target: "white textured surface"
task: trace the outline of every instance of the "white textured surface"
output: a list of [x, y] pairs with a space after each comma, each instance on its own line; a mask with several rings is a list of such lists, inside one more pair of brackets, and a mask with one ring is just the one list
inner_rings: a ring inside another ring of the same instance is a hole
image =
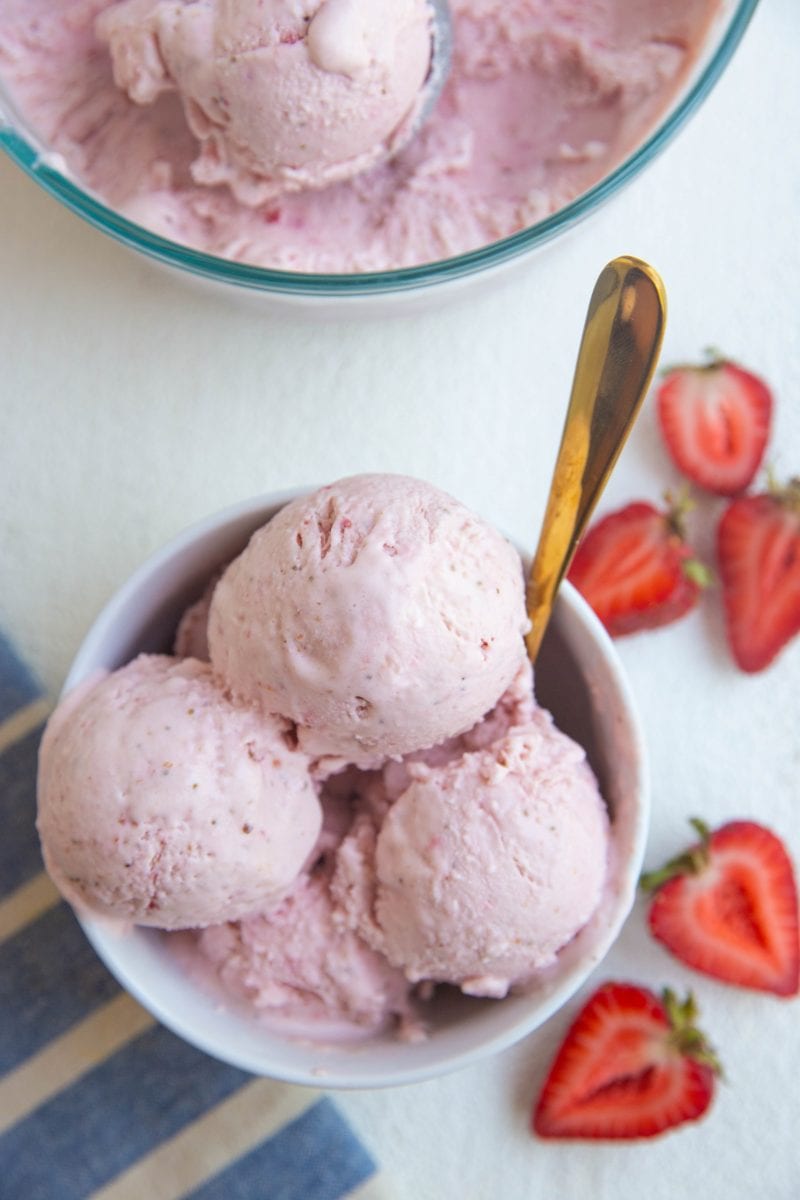
[[[443, 310], [372, 323], [308, 323], [299, 315], [279, 318], [192, 290], [126, 253], [62, 210], [4, 159], [0, 160], [0, 398], [4, 423], [0, 443], [0, 620], [54, 691], [97, 609], [147, 552], [194, 519], [247, 495], [368, 469], [418, 474], [451, 491], [526, 544], [533, 540], [560, 429], [582, 318], [595, 273], [610, 256], [629, 251], [653, 261], [665, 278], [671, 305], [663, 361], [691, 358], [706, 344], [715, 344], [762, 372], [775, 386], [778, 408], [771, 456], [781, 476], [800, 471], [800, 249], [797, 238], [800, 185], [796, 124], [800, 106], [800, 13], [795, 0], [764, 0], [732, 65], [711, 98], [661, 159], [608, 207], [491, 294], [471, 293]], [[690, 1196], [792, 1200], [800, 1193], [797, 1125], [800, 1120], [800, 1026], [798, 1005], [727, 989], [685, 970], [648, 939], [638, 911], [599, 974], [695, 988], [729, 1076], [706, 1122], [649, 1144], [613, 1146], [544, 1144], [527, 1136], [527, 1109], [575, 1005], [539, 1034], [486, 1065], [437, 1081], [391, 1092], [350, 1094], [340, 1100], [393, 1181], [398, 1200], [459, 1197], [623, 1200]], [[757, 815], [783, 834], [800, 862], [797, 808], [800, 772], [800, 639], [768, 672], [752, 679], [738, 674], [727, 660], [713, 593], [700, 611], [671, 629], [619, 643], [648, 731], [654, 775], [654, 813], [648, 860], [653, 865], [683, 841], [686, 816], [697, 812], [715, 823], [734, 816]], [[605, 508], [637, 495], [653, 498], [675, 480], [660, 451], [651, 411], [646, 411], [604, 499]], [[709, 502], [697, 517], [712, 518], [719, 506]]]

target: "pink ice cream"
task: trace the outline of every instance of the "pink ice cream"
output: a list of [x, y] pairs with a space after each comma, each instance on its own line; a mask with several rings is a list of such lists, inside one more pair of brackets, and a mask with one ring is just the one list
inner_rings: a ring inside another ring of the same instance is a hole
[[381, 769], [379, 785], [368, 788], [368, 793], [373, 811], [383, 817], [387, 806], [399, 797], [411, 783], [413, 769], [417, 763], [434, 768], [443, 766], [460, 759], [466, 754], [489, 748], [508, 734], [513, 727], [530, 724], [538, 710], [534, 696], [532, 667], [527, 657], [521, 663], [511, 683], [491, 710], [471, 728], [434, 746], [406, 756], [400, 760], [388, 760]]
[[166, 91], [180, 94], [189, 128], [201, 148], [190, 169], [196, 182], [206, 185], [226, 184], [239, 202], [255, 207], [286, 192], [322, 187], [361, 173], [387, 157], [404, 140], [418, 113], [431, 59], [431, 13], [426, 0], [238, 0], [122, 0], [99, 15], [95, 32], [109, 47], [116, 82], [137, 104], [149, 105]]
[[[190, 20], [206, 29], [211, 5], [144, 2], [133, 9], [104, 0], [0, 0], [0, 79], [33, 132], [85, 185], [133, 220], [173, 240], [216, 255], [261, 266], [307, 272], [359, 272], [417, 265], [476, 249], [543, 220], [603, 178], [644, 140], [683, 82], [702, 45], [720, 0], [490, 0], [452, 0], [454, 51], [451, 75], [435, 110], [409, 145], [396, 156], [346, 181], [249, 204], [258, 197], [254, 131], [238, 107], [274, 111], [246, 89], [226, 69], [222, 94], [238, 114], [235, 130], [216, 102], [220, 58], [190, 65], [191, 40], [176, 31]], [[355, 152], [316, 119], [313, 153], [334, 162]], [[286, 137], [294, 137], [299, 110], [292, 99], [286, 113]], [[162, 87], [182, 87], [186, 111], [177, 90], [162, 91], [150, 104], [135, 103], [124, 88], [146, 100]], [[287, 57], [311, 56], [299, 42], [288, 45]], [[257, 38], [254, 54], [259, 66], [270, 49]], [[251, 5], [228, 6], [247, 25]], [[309, 164], [289, 162], [298, 183]], [[142, 26], [125, 29], [130, 15], [142, 17]], [[334, 79], [351, 80], [347, 72], [328, 72]], [[273, 162], [291, 157], [281, 148]], [[151, 39], [148, 23], [158, 24]]]
[[278, 902], [296, 880], [319, 836], [321, 808], [303, 756], [286, 746], [284, 723], [229, 704], [214, 685], [209, 667], [192, 659], [176, 660], [166, 656], [140, 656], [127, 666], [69, 695], [48, 724], [40, 752], [38, 825], [47, 869], [65, 896], [80, 910], [169, 930], [239, 918]]
[[338, 850], [332, 893], [356, 931], [412, 981], [430, 980], [455, 984], [468, 994], [502, 997], [510, 987], [552, 963], [559, 949], [584, 925], [598, 904], [605, 878], [608, 817], [582, 750], [553, 726], [548, 716], [538, 710], [530, 724], [516, 727], [491, 745], [436, 768], [417, 763], [410, 766], [411, 783], [390, 806], [379, 824], [368, 813], [360, 816]]
[[411, 986], [402, 971], [392, 967], [383, 955], [370, 948], [344, 921], [341, 911], [334, 906], [329, 891], [329, 870], [323, 866], [302, 877], [286, 899], [269, 911], [233, 924], [218, 925], [202, 932], [198, 939], [198, 954], [209, 962], [227, 993], [248, 1003], [264, 1018], [275, 1017], [295, 1025], [341, 1032], [350, 1028], [353, 1034], [375, 1033], [393, 1019], [410, 1031], [413, 1026]]
[[364, 475], [339, 481], [283, 507], [184, 612], [175, 636], [178, 654], [211, 652], [210, 664], [192, 657], [146, 656], [69, 694], [49, 722], [40, 753], [39, 826], [47, 868], [66, 897], [81, 910], [181, 932], [170, 944], [191, 976], [291, 1033], [320, 1037], [359, 1036], [394, 1027], [401, 1037], [418, 1037], [434, 987], [447, 983], [475, 996], [500, 997], [547, 968], [597, 908], [607, 876], [610, 822], [584, 753], [537, 705], [523, 639], [526, 622], [520, 557], [501, 536], [446, 493], [406, 476]]
[[348, 478], [288, 504], [259, 532], [218, 582], [212, 599], [208, 633], [212, 664], [232, 694], [296, 721], [300, 747], [311, 756], [368, 767], [438, 743], [470, 728], [489, 710], [512, 681], [524, 656], [523, 635], [528, 628], [520, 556], [504, 538], [453, 498], [430, 485], [403, 476], [365, 475]]

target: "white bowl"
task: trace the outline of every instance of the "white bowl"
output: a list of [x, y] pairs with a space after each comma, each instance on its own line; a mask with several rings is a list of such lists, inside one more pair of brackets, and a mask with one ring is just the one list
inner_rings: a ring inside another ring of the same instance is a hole
[[[599, 621], [577, 592], [566, 582], [562, 587], [536, 669], [538, 699], [554, 713], [557, 723], [586, 748], [612, 815], [612, 864], [605, 896], [595, 916], [532, 987], [499, 1001], [470, 999], [453, 989], [440, 989], [430, 1008], [431, 1033], [425, 1041], [410, 1043], [397, 1040], [390, 1033], [355, 1042], [327, 1046], [289, 1037], [198, 987], [184, 974], [161, 933], [142, 928], [120, 935], [101, 922], [84, 918], [81, 923], [94, 948], [122, 985], [168, 1028], [209, 1054], [256, 1074], [327, 1088], [372, 1087], [410, 1083], [450, 1071], [509, 1046], [542, 1024], [573, 995], [610, 948], [631, 908], [642, 863], [648, 820], [648, 796], [644, 745], [635, 707], [613, 646]], [[242, 550], [252, 532], [299, 492], [258, 497], [213, 515], [184, 532], [148, 559], [115, 595], [96, 620], [76, 656], [64, 686], [65, 693], [97, 669], [117, 669], [140, 652], [168, 651], [180, 613], [200, 594], [213, 569]]]

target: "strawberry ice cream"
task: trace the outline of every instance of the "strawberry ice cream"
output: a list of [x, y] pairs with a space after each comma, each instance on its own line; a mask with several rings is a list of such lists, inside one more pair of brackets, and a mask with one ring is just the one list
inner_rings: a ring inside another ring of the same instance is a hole
[[[238, 922], [210, 927], [198, 935], [197, 954], [208, 962], [229, 995], [245, 1001], [264, 1017], [274, 1016], [301, 1029], [324, 1027], [326, 1032], [361, 1034], [376, 1032], [393, 1019], [412, 1032], [414, 1023], [410, 984], [403, 973], [347, 926], [329, 894], [329, 870], [323, 865], [300, 879], [290, 895], [273, 909]], [[192, 952], [185, 947], [184, 956]]]
[[196, 182], [206, 185], [226, 184], [238, 201], [255, 207], [284, 193], [323, 186], [361, 173], [389, 156], [405, 137], [417, 116], [431, 60], [431, 11], [426, 0], [266, 0], [199, 0], [122, 0], [100, 14], [95, 27], [100, 40], [108, 43], [116, 82], [137, 104], [152, 104], [163, 92], [177, 91], [200, 150], [190, 169]]
[[122, 669], [69, 695], [48, 723], [40, 753], [38, 826], [47, 869], [64, 895], [82, 911], [171, 930], [239, 918], [278, 901], [295, 881], [317, 840], [321, 824], [320, 805], [303, 756], [286, 745], [283, 722], [229, 704], [214, 685], [209, 667], [192, 659], [176, 660], [166, 656], [141, 656]]
[[[435, 109], [401, 153], [384, 161], [406, 120], [406, 106], [423, 70], [418, 7], [409, 3], [345, 0], [269, 3], [269, 14], [285, 13], [286, 43], [253, 25], [253, 6], [167, 0], [0, 0], [0, 81], [30, 130], [83, 185], [130, 219], [174, 241], [222, 257], [261, 266], [301, 272], [363, 272], [418, 265], [475, 250], [545, 219], [609, 174], [647, 136], [677, 92], [700, 51], [720, 0], [555, 0], [451, 0], [454, 42], [451, 74]], [[380, 66], [356, 66], [353, 57], [339, 57], [343, 30], [372, 10], [387, 25], [377, 40], [371, 23], [360, 43], [372, 63], [396, 43], [399, 83], [373, 104]], [[272, 104], [266, 64], [275, 69], [286, 104]], [[309, 37], [298, 39], [302, 17], [311, 17]], [[407, 14], [411, 33], [392, 43]], [[332, 183], [344, 167], [356, 177]], [[326, 122], [325, 112], [341, 114], [336, 126]], [[379, 143], [379, 161], [364, 167]]]
[[393, 1021], [401, 1038], [420, 1036], [433, 983], [451, 983], [470, 995], [499, 998], [549, 965], [596, 909], [606, 880], [609, 837], [608, 816], [582, 749], [557, 730], [533, 698], [530, 666], [525, 664], [491, 713], [465, 734], [375, 771], [348, 770], [325, 781], [321, 795], [326, 820], [316, 865], [277, 908], [240, 922], [220, 924], [174, 946], [183, 966], [206, 985], [221, 987], [232, 1003], [245, 1001], [265, 1022], [325, 1039], [368, 1034]]
[[283, 507], [209, 583], [177, 625], [175, 651], [212, 659], [148, 654], [68, 695], [51, 719], [41, 746], [39, 824], [47, 868], [66, 897], [81, 910], [182, 933], [169, 942], [187, 972], [229, 1001], [302, 1036], [362, 1036], [393, 1026], [401, 1037], [419, 1037], [426, 1003], [437, 985], [453, 985], [469, 995], [498, 998], [546, 970], [598, 907], [607, 877], [610, 829], [606, 808], [584, 753], [537, 705], [523, 638], [526, 622], [520, 557], [502, 537], [462, 505], [430, 485], [402, 476], [363, 474], [324, 487]]
[[454, 499], [428, 484], [401, 475], [365, 475], [348, 478], [289, 504], [258, 532], [217, 584], [210, 607], [209, 638], [212, 664], [232, 693], [296, 721], [300, 747], [311, 756], [367, 767], [438, 743], [471, 727], [489, 710], [513, 679], [525, 654], [522, 639], [528, 625], [519, 555], [503, 537]]
[[582, 750], [556, 728], [540, 710], [529, 724], [517, 727], [484, 750], [469, 753], [439, 768], [417, 763], [410, 767], [411, 781], [377, 824], [370, 815], [361, 815], [339, 848], [332, 892], [354, 928], [412, 981], [430, 980], [455, 984], [468, 994], [503, 997], [511, 986], [554, 961], [557, 952], [589, 918], [599, 901], [606, 873], [607, 814]]

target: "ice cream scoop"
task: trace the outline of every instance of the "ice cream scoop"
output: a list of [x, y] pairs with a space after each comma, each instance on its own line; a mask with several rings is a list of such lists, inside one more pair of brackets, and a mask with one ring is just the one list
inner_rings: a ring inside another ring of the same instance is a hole
[[412, 0], [241, 0], [123, 0], [100, 13], [95, 26], [99, 38], [108, 44], [117, 85], [139, 104], [152, 104], [163, 92], [176, 91], [181, 97], [187, 122], [201, 148], [190, 169], [196, 182], [207, 185], [226, 184], [239, 202], [255, 207], [284, 193], [324, 187], [359, 174], [398, 152], [408, 141], [435, 100], [447, 74], [449, 27], [445, 0]]
[[367, 768], [435, 744], [471, 728], [496, 702], [514, 678], [524, 657], [523, 635], [527, 627], [520, 556], [502, 535], [455, 499], [432, 485], [406, 476], [369, 474], [341, 479], [287, 505], [253, 536], [245, 550], [226, 570], [212, 594], [208, 631], [212, 666], [232, 696], [294, 720], [300, 747], [314, 760], [328, 759], [330, 769], [348, 763]]
[[432, 45], [430, 67], [425, 82], [418, 111], [414, 122], [409, 126], [404, 140], [398, 142], [395, 153], [399, 153], [404, 146], [418, 131], [433, 109], [442, 91], [450, 73], [453, 54], [453, 28], [449, 0], [428, 0], [432, 14], [431, 31], [431, 41]]
[[552, 610], [555, 596], [577, 545], [635, 421], [656, 366], [664, 331], [666, 301], [662, 280], [649, 264], [630, 256], [622, 256], [609, 263], [600, 274], [592, 294], [577, 359], [571, 395], [551, 484], [545, 515], [528, 581], [527, 604], [531, 625], [525, 638], [530, 660], [535, 662]]
[[287, 898], [276, 907], [238, 923], [219, 924], [203, 931], [198, 943], [201, 954], [218, 972], [218, 977], [228, 993], [249, 1001], [261, 1015], [279, 1014], [283, 1021], [303, 1026], [309, 1034], [319, 1036], [321, 1029], [332, 1035], [350, 1037], [372, 1033], [389, 1024], [390, 1018], [411, 1018], [410, 984], [403, 974], [343, 923], [331, 900], [329, 882], [330, 870], [323, 865], [301, 878]]
[[214, 685], [209, 666], [190, 658], [180, 660], [164, 655], [142, 655], [112, 674], [90, 680], [66, 696], [49, 722], [42, 741], [38, 785], [38, 826], [47, 869], [64, 896], [82, 912], [167, 929], [204, 926], [220, 920], [232, 920], [277, 903], [296, 879], [316, 841], [321, 825], [321, 808], [303, 756], [285, 743], [284, 723], [229, 704]]
[[378, 822], [369, 811], [360, 814], [339, 850], [333, 884], [334, 896], [358, 933], [412, 981], [429, 980], [457, 984], [467, 994], [501, 997], [514, 985], [550, 964], [596, 909], [607, 870], [608, 816], [583, 750], [554, 726], [548, 714], [536, 708], [527, 724], [516, 726], [485, 748], [467, 752], [438, 767], [419, 761], [407, 765], [411, 782]]

